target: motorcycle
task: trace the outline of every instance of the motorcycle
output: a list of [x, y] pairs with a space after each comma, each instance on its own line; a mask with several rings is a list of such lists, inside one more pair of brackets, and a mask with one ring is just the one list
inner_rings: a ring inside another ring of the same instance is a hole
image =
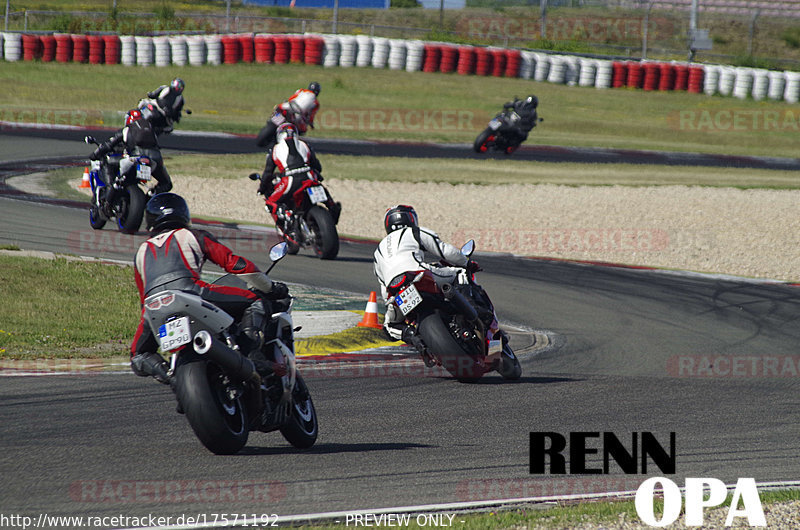
[[[520, 125], [521, 117], [517, 112], [509, 108], [498, 114], [490, 121], [486, 129], [479, 134], [474, 143], [474, 150], [479, 153], [483, 153], [490, 150], [497, 151], [501, 151], [507, 154], [511, 154], [518, 148], [521, 143], [522, 139], [528, 131], [523, 132]], [[537, 122], [543, 121], [543, 118], [538, 118]]]
[[[314, 171], [305, 166], [297, 169], [287, 170], [284, 175], [293, 174], [297, 177], [304, 173], [304, 178], [289, 200], [289, 204], [283, 206], [283, 211], [276, 225], [276, 230], [281, 238], [288, 244], [289, 254], [297, 254], [300, 248], [311, 248], [320, 259], [334, 259], [339, 253], [339, 236], [336, 228], [341, 212], [341, 204], [334, 201]], [[253, 173], [248, 176], [253, 181], [263, 178], [257, 173]]]
[[[291, 312], [291, 300], [265, 301], [273, 311], [267, 325], [262, 352], [268, 360], [286, 365], [286, 374], [261, 378], [252, 359], [241, 353], [235, 339], [238, 325], [230, 315], [195, 294], [185, 291], [167, 290], [148, 296], [144, 302], [144, 315], [154, 334], [159, 338], [161, 351], [171, 353], [170, 367], [167, 373], [178, 402], [179, 411], [183, 412], [197, 437], [207, 449], [216, 454], [235, 454], [245, 446], [251, 431], [271, 432], [277, 429], [292, 446], [299, 448], [308, 448], [315, 444], [318, 433], [317, 415], [310, 393], [296, 365], [294, 347], [294, 327]], [[271, 268], [286, 255], [287, 245], [282, 241], [270, 249]], [[245, 282], [230, 273], [217, 280], [216, 284], [243, 286]]]
[[[402, 339], [416, 347], [428, 367], [441, 366], [460, 381], [473, 382], [494, 369], [507, 379], [518, 379], [521, 375], [521, 365], [511, 349], [500, 340], [491, 339], [487, 334], [488, 327], [494, 317], [492, 305], [482, 288], [474, 282], [474, 275], [462, 270], [456, 283], [438, 286], [431, 271], [425, 269], [405, 272], [392, 279], [387, 288], [391, 302], [403, 316], [408, 327]], [[474, 251], [474, 241], [470, 240], [460, 250], [468, 259]]]
[[[108, 220], [116, 218], [118, 228], [122, 233], [133, 234], [140, 228], [147, 200], [145, 192], [150, 181], [154, 163], [148, 156], [128, 156], [118, 152], [108, 153], [102, 160], [92, 160], [89, 173], [92, 196], [89, 212], [89, 219], [91, 227], [96, 230], [102, 229]], [[94, 137], [88, 136], [84, 139], [87, 144], [100, 145]], [[114, 188], [116, 192], [109, 198], [110, 188]]]

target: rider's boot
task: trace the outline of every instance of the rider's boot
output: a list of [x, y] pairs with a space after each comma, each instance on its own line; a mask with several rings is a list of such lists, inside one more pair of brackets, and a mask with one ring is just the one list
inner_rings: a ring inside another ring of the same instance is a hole
[[268, 359], [262, 351], [265, 340], [264, 329], [266, 318], [263, 301], [259, 299], [246, 308], [242, 318], [239, 337], [239, 343], [242, 353], [253, 361], [257, 371], [263, 378], [275, 375], [280, 376], [285, 375], [285, 367]]
[[495, 340], [501, 340], [502, 346], [501, 358], [496, 369], [501, 376], [506, 379], [518, 379], [520, 375], [519, 363], [514, 353], [509, 344], [509, 340], [507, 335], [503, 330], [498, 330], [494, 335]]
[[131, 369], [136, 375], [144, 377], [148, 376], [152, 376], [158, 381], [164, 384], [170, 384], [170, 379], [167, 373], [169, 365], [162, 356], [154, 352], [142, 352], [131, 357]]

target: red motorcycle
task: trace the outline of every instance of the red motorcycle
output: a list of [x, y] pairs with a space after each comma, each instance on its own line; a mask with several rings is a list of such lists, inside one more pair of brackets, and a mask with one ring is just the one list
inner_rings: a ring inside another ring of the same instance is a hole
[[[494, 317], [492, 304], [485, 292], [474, 280], [474, 275], [464, 270], [460, 273], [461, 277], [455, 286], [450, 284], [438, 285], [430, 270], [406, 271], [395, 277], [387, 287], [387, 291], [397, 309], [404, 317], [408, 328], [402, 339], [417, 348], [427, 367], [441, 366], [460, 381], [473, 382], [494, 369], [505, 379], [518, 379], [521, 375], [521, 365], [511, 349], [500, 340], [492, 340], [487, 336], [488, 326]], [[474, 241], [470, 240], [461, 250], [469, 258], [474, 250]]]
[[[341, 204], [333, 199], [314, 171], [306, 167], [296, 171], [295, 179], [303, 172], [305, 176], [289, 201], [285, 196], [278, 205], [282, 208], [275, 228], [281, 238], [289, 244], [289, 254], [296, 254], [300, 248], [311, 248], [320, 259], [334, 259], [339, 253], [339, 238], [336, 226], [341, 212]], [[261, 176], [257, 172], [249, 175], [250, 180], [260, 180]]]

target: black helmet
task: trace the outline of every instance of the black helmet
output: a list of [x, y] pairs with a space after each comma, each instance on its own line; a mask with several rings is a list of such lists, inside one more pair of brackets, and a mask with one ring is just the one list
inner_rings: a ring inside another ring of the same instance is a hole
[[182, 197], [174, 193], [160, 193], [152, 197], [146, 205], [145, 214], [146, 225], [147, 229], [153, 232], [160, 232], [167, 229], [186, 228], [190, 226], [191, 220], [188, 205]]
[[320, 92], [321, 88], [321, 87], [320, 83], [316, 82], [311, 82], [308, 86], [308, 90], [314, 92], [315, 96], [318, 96]]
[[397, 205], [387, 210], [385, 216], [384, 224], [387, 234], [404, 227], [418, 227], [418, 216], [413, 207], [405, 205]]
[[534, 95], [529, 95], [525, 100], [525, 105], [531, 108], [532, 109], [536, 109], [538, 106], [538, 98]]

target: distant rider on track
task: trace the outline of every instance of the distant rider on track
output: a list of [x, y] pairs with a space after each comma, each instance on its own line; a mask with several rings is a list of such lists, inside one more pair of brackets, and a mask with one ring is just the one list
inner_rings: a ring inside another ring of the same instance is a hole
[[319, 107], [318, 96], [322, 86], [317, 82], [311, 82], [306, 89], [299, 89], [287, 100], [274, 108], [273, 114], [258, 134], [256, 142], [259, 147], [271, 148], [277, 141], [276, 136], [278, 127], [285, 123], [293, 124], [300, 135], [304, 135], [309, 127], [314, 128], [314, 119]]

